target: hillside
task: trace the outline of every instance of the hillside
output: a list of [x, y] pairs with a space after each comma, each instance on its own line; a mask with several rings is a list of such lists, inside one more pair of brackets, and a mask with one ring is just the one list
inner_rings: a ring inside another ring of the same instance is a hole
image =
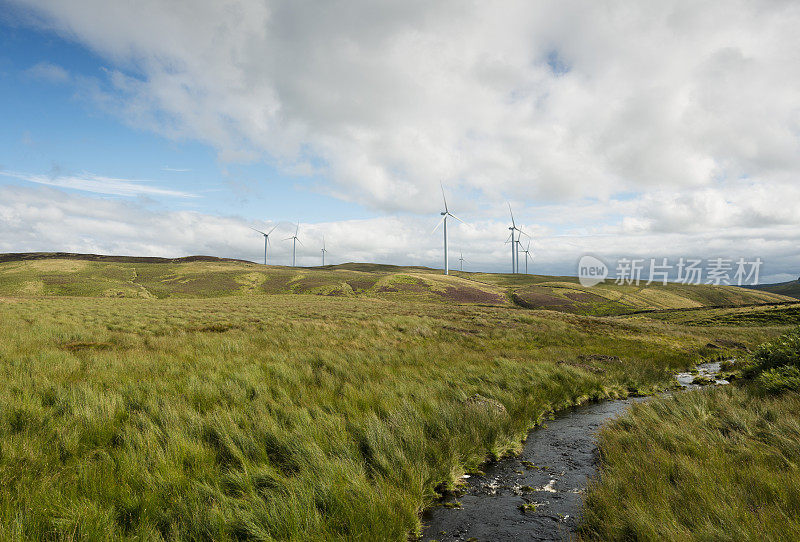
[[751, 288], [759, 290], [800, 299], [800, 280], [796, 280], [787, 282], [772, 284], [766, 284], [754, 286]]
[[179, 298], [291, 294], [348, 297], [358, 296], [395, 300], [510, 306], [594, 315], [610, 315], [650, 310], [685, 309], [714, 306], [736, 306], [793, 301], [793, 299], [774, 293], [733, 287], [695, 286], [680, 285], [622, 286], [608, 282], [589, 288], [581, 286], [574, 277], [563, 277], [455, 272], [449, 276], [430, 268], [357, 263], [311, 268], [267, 266], [245, 261], [196, 256], [177, 259], [145, 258], [35, 253], [30, 254], [0, 255], [0, 296], [67, 296], [90, 297]]

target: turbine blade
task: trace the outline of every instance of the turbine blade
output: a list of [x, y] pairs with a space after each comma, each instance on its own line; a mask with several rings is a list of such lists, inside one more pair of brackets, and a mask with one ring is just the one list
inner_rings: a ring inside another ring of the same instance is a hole
[[277, 224], [269, 231], [270, 232], [266, 235], [269, 235], [278, 227]]
[[290, 238], [286, 238], [283, 240], [291, 240], [295, 238], [293, 237], [288, 237]]
[[300, 243], [303, 247], [304, 245], [300, 239], [298, 238], [296, 238], [298, 243]]
[[448, 212], [448, 209], [445, 194], [443, 187], [443, 185], [440, 181], [440, 187], [442, 192], [444, 203], [445, 208], [445, 212]]
[[454, 215], [448, 212], [447, 214], [451, 217], [457, 220], [463, 224], [467, 225], [467, 223], [462, 220]]
[[512, 208], [511, 210], [510, 202], [508, 202], [507, 201], [509, 210], [511, 217], [512, 223], [512, 227], [515, 227], [515, 223]]
[[251, 230], [252, 228], [252, 230], [257, 232], [263, 235], [269, 235], [255, 228], [250, 227]]
[[437, 224], [432, 231], [432, 233], [436, 231], [442, 223], [446, 220], [447, 216], [448, 215], [444, 215], [440, 221]]

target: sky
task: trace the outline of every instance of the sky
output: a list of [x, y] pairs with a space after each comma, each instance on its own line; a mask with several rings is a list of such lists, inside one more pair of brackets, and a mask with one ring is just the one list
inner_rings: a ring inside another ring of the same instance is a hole
[[509, 202], [532, 253], [530, 273], [576, 275], [578, 259], [589, 253], [613, 265], [620, 258], [762, 259], [761, 282], [791, 280], [800, 273], [800, 32], [800, 2], [779, 0], [727, 1], [464, 1], [142, 0], [0, 0], [0, 252], [59, 251], [174, 257], [201, 254], [260, 261], [264, 240], [249, 228], [275, 229], [269, 263], [290, 264], [293, 224], [299, 223], [298, 265], [318, 265], [324, 236], [328, 263], [360, 261], [442, 267], [442, 232], [437, 230], [444, 186], [450, 210], [466, 223], [449, 222], [451, 268], [463, 253], [465, 270], [510, 271]]

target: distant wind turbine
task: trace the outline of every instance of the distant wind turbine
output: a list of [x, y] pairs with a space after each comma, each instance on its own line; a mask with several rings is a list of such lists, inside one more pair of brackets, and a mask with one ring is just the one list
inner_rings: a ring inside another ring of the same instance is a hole
[[440, 225], [443, 225], [444, 245], [444, 265], [445, 275], [449, 275], [448, 243], [447, 224], [447, 218], [451, 217], [465, 224], [463, 221], [449, 212], [443, 187], [440, 183], [442, 191], [444, 206], [444, 211], [440, 213], [443, 217], [433, 230], [434, 233]]
[[528, 241], [527, 248], [522, 251], [525, 255], [525, 274], [528, 274], [528, 260], [529, 256], [532, 260], [532, 258], [530, 255], [530, 241]]
[[325, 254], [327, 251], [325, 247], [325, 239], [323, 235], [323, 240], [321, 252], [322, 254], [322, 265], [324, 268], [325, 264]]
[[296, 245], [298, 241], [302, 245], [303, 245], [298, 236], [299, 230], [299, 220], [296, 227], [296, 231], [294, 236], [284, 239], [285, 240], [293, 240], [292, 266], [292, 267], [296, 267]]
[[264, 248], [264, 265], [267, 265], [267, 250], [269, 242], [269, 235], [277, 228], [277, 224], [267, 233], [261, 231], [251, 227], [251, 229], [261, 234], [264, 238], [265, 243]]
[[[511, 231], [509, 239], [506, 242], [506, 244], [511, 243], [512, 253], [512, 273], [519, 273], [519, 256], [521, 240], [522, 235], [529, 237], [531, 237], [516, 226], [510, 203], [508, 204], [512, 224], [509, 228]], [[515, 236], [515, 232], [519, 233]]]
[[463, 271], [463, 262], [466, 261], [463, 257], [463, 253], [460, 253], [459, 264], [460, 262], [460, 271]]

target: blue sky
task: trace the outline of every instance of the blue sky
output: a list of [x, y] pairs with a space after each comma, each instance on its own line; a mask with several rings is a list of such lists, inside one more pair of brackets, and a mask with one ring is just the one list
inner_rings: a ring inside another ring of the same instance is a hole
[[[654, 5], [621, 6], [613, 2], [547, 5], [511, 0], [499, 6], [442, 2], [375, 5], [363, 0], [305, 8], [289, 0], [178, 1], [0, 0], [0, 251], [60, 250], [169, 256], [201, 253], [258, 260], [262, 249], [248, 227], [280, 223], [279, 236], [290, 233], [292, 221], [301, 220], [301, 265], [315, 265], [324, 234], [330, 262], [361, 261], [442, 266], [442, 239], [431, 231], [441, 210], [440, 182], [446, 187], [451, 208], [469, 224], [450, 227], [451, 243], [477, 270], [508, 270], [507, 202], [512, 202], [518, 222], [533, 236], [534, 272], [572, 274], [584, 253], [606, 258], [761, 257], [768, 277], [779, 281], [797, 275], [800, 217], [788, 202], [800, 201], [800, 106], [796, 93], [800, 69], [792, 55], [800, 48], [800, 13], [789, 4], [751, 2], [729, 9], [722, 5], [670, 0]], [[288, 262], [289, 243], [275, 243], [275, 260]]]
[[[261, 160], [243, 163], [219, 162], [214, 147], [188, 139], [170, 139], [148, 131], [131, 127], [97, 106], [81, 87], [80, 79], [101, 80], [108, 63], [87, 48], [47, 31], [11, 24], [0, 19], [0, 114], [4, 122], [0, 135], [0, 166], [5, 171], [47, 176], [91, 174], [114, 178], [150, 181], [151, 185], [196, 195], [190, 198], [148, 196], [167, 208], [195, 210], [204, 213], [239, 216], [247, 219], [296, 221], [301, 217], [323, 220], [342, 220], [375, 216], [360, 205], [325, 195], [315, 188], [322, 182], [319, 178], [288, 175]], [[70, 76], [64, 81], [37, 74], [36, 66], [62, 67]], [[3, 174], [0, 184], [23, 185], [31, 183]]]

